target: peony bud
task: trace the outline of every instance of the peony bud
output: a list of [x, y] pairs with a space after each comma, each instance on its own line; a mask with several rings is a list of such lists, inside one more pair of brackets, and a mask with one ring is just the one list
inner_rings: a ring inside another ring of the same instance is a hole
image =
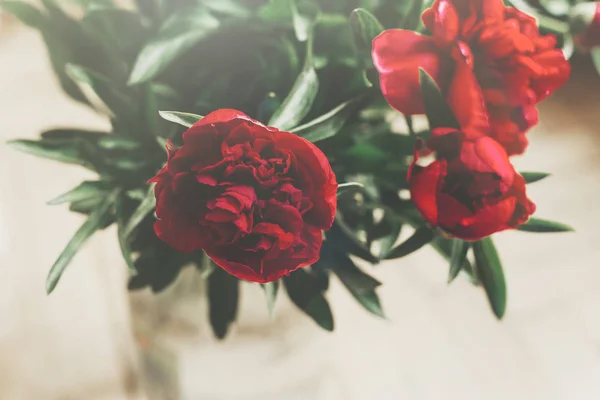
[[575, 5], [572, 9], [569, 16], [570, 29], [577, 44], [583, 48], [588, 49], [600, 45], [600, 2], [586, 2]]

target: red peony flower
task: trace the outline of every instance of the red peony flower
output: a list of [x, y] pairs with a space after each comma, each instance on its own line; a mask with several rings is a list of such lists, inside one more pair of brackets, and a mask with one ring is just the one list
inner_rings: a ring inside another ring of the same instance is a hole
[[185, 252], [201, 249], [219, 266], [240, 279], [258, 282], [270, 282], [278, 279], [300, 267], [312, 264], [318, 260], [322, 241], [322, 231], [330, 228], [335, 217], [337, 183], [326, 156], [315, 146], [301, 137], [266, 126], [236, 110], [222, 109], [209, 114], [183, 133], [183, 146], [174, 150], [170, 145], [167, 165], [149, 182], [156, 182], [155, 193], [157, 201], [155, 231], [158, 237], [177, 250]]
[[382, 91], [390, 105], [405, 114], [416, 114], [424, 112], [419, 90], [418, 67], [424, 68], [436, 81], [445, 93], [455, 76], [452, 66], [457, 62], [467, 63], [483, 92], [490, 125], [490, 134], [504, 146], [509, 154], [521, 154], [528, 144], [524, 133], [537, 122], [536, 104], [567, 81], [570, 71], [570, 67], [561, 50], [555, 48], [556, 40], [553, 36], [541, 36], [534, 19], [513, 8], [504, 6], [502, 0], [436, 0], [431, 8], [424, 11], [422, 18], [425, 27], [433, 33], [431, 37], [404, 30], [387, 30], [373, 40], [373, 61], [379, 72]]
[[[524, 178], [514, 171], [503, 149], [492, 139], [488, 137], [478, 141], [460, 157], [449, 160], [441, 158], [425, 167], [417, 165], [418, 155], [417, 153], [408, 175], [412, 200], [419, 211], [428, 223], [441, 229], [451, 236], [472, 241], [478, 240], [500, 231], [517, 227], [527, 221], [530, 215], [535, 212], [535, 206], [526, 196]], [[478, 164], [479, 168], [473, 169], [463, 163], [464, 157], [469, 162]]]

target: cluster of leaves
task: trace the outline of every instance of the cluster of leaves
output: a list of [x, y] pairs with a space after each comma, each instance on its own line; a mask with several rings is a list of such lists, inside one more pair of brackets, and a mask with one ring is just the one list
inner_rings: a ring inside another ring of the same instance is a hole
[[[380, 94], [371, 56], [371, 40], [385, 28], [423, 29], [419, 22], [420, 12], [431, 2], [418, 0], [138, 0], [134, 9], [122, 9], [109, 0], [42, 0], [43, 10], [17, 0], [6, 0], [2, 7], [41, 33], [59, 81], [66, 94], [107, 116], [112, 124], [111, 132], [94, 132], [71, 128], [56, 129], [42, 133], [40, 140], [14, 140], [11, 145], [30, 154], [85, 167], [98, 173], [97, 181], [87, 181], [49, 203], [69, 205], [71, 210], [88, 216], [49, 272], [47, 289], [52, 291], [78, 248], [97, 231], [115, 223], [122, 252], [132, 272], [129, 289], [150, 288], [157, 293], [173, 282], [183, 267], [194, 264], [207, 282], [211, 324], [216, 337], [224, 337], [237, 312], [239, 281], [215, 266], [201, 251], [183, 255], [159, 241], [153, 230], [155, 198], [146, 181], [164, 165], [166, 139], [179, 144], [182, 132], [205, 114], [222, 107], [235, 108], [270, 125], [296, 133], [315, 143], [326, 153], [339, 180], [338, 214], [332, 229], [326, 233], [320, 261], [277, 282], [262, 285], [271, 312], [281, 283], [291, 300], [324, 329], [334, 330], [334, 319], [325, 295], [331, 274], [335, 274], [361, 306], [374, 315], [385, 317], [376, 290], [380, 283], [356, 264], [359, 259], [371, 264], [406, 256], [430, 243], [450, 263], [450, 281], [462, 271], [486, 291], [496, 317], [502, 317], [506, 303], [505, 284], [500, 262], [491, 238], [472, 243], [444, 237], [424, 223], [412, 203], [401, 195], [409, 188], [406, 176], [416, 138], [427, 136], [428, 131], [416, 132], [408, 118], [409, 133], [393, 132], [388, 115], [390, 110]], [[428, 112], [431, 121], [448, 113], [448, 108], [434, 83], [424, 75], [423, 94], [430, 104]], [[566, 226], [534, 219], [521, 229], [542, 232], [567, 230]], [[545, 173], [524, 174], [530, 183], [546, 177]], [[404, 229], [415, 231], [404, 242], [396, 243]]]

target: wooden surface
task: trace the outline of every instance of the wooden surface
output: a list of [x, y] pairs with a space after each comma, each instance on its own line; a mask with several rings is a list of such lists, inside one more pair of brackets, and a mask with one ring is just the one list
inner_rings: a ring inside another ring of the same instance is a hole
[[[330, 294], [336, 316], [336, 333], [327, 334], [312, 328], [308, 334], [318, 339], [309, 356], [299, 357], [279, 379], [294, 379], [295, 372], [307, 369], [315, 358], [326, 361], [329, 386], [323, 386], [318, 399], [505, 400], [589, 400], [600, 399], [600, 251], [597, 227], [600, 222], [600, 80], [587, 66], [576, 70], [571, 82], [541, 106], [541, 125], [532, 133], [529, 154], [514, 160], [519, 169], [552, 172], [553, 177], [530, 186], [530, 196], [538, 204], [538, 215], [571, 224], [578, 233], [541, 235], [512, 232], [498, 234], [496, 241], [505, 265], [509, 294], [507, 314], [501, 323], [493, 318], [483, 293], [462, 279], [446, 285], [447, 267], [431, 249], [423, 250], [399, 262], [380, 265], [372, 272], [385, 283], [380, 293], [389, 321], [377, 320], [364, 313], [336, 283]], [[20, 154], [0, 144], [0, 387], [0, 400], [74, 400], [143, 399], [137, 390], [136, 361], [127, 294], [124, 289], [125, 270], [118, 251], [115, 233], [112, 228], [93, 238], [74, 261], [52, 296], [45, 296], [44, 283], [48, 268], [83, 220], [63, 207], [49, 207], [44, 202], [69, 189], [90, 175], [83, 170]], [[105, 127], [106, 122], [62, 96], [51, 74], [43, 45], [35, 33], [15, 28], [0, 38], [0, 139], [35, 138], [42, 129], [60, 126]], [[212, 351], [201, 352], [210, 371], [198, 367], [197, 376], [208, 373], [214, 386], [235, 387], [236, 375], [216, 372], [228, 370], [216, 347]], [[230, 351], [229, 364], [244, 362], [260, 373], [261, 364], [247, 361], [262, 351], [260, 345], [244, 352]], [[268, 374], [257, 382], [244, 381], [248, 387], [269, 385]]]

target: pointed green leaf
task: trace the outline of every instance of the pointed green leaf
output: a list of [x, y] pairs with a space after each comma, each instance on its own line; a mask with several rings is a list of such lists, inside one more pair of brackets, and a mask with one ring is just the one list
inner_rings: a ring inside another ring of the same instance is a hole
[[38, 28], [42, 27], [46, 23], [46, 19], [40, 10], [30, 4], [20, 1], [9, 0], [5, 0], [2, 4], [3, 10], [13, 15], [23, 23], [31, 27], [40, 29]]
[[99, 138], [98, 143], [99, 147], [108, 150], [124, 150], [128, 151], [135, 150], [141, 150], [142, 145], [139, 141], [133, 140], [122, 136], [112, 135], [106, 135], [103, 137]]
[[241, 2], [234, 0], [203, 0], [201, 3], [212, 11], [226, 15], [241, 18], [247, 17], [251, 14], [249, 9]]
[[189, 253], [182, 253], [174, 250], [154, 236], [147, 243], [136, 260], [134, 265], [136, 272], [131, 278], [128, 284], [128, 290], [136, 290], [148, 287], [155, 293], [159, 293], [165, 289], [175, 281], [183, 267], [190, 262]]
[[536, 218], [530, 218], [526, 223], [522, 225], [517, 228], [518, 230], [526, 232], [546, 233], [571, 232], [575, 230], [571, 227], [565, 224], [548, 220]]
[[[432, 247], [442, 256], [449, 262], [451, 262], [452, 257], [453, 239], [446, 238], [442, 236], [436, 236], [431, 243]], [[470, 281], [474, 284], [478, 284], [479, 283], [475, 270], [473, 266], [466, 256], [462, 261], [461, 270], [466, 273], [469, 277]]]
[[530, 184], [541, 180], [551, 175], [549, 173], [541, 172], [520, 172], [524, 179], [527, 184]]
[[502, 265], [492, 239], [489, 237], [472, 244], [476, 262], [477, 273], [485, 290], [492, 309], [498, 319], [502, 318], [506, 309], [506, 285]]
[[129, 237], [135, 229], [146, 217], [146, 216], [156, 208], [156, 200], [154, 192], [154, 186], [153, 184], [149, 186], [144, 199], [142, 201], [132, 215], [124, 228], [124, 236]]
[[299, 12], [297, 7], [296, 0], [288, 0], [292, 15], [293, 21], [294, 30], [298, 41], [303, 42], [307, 40], [309, 36], [312, 29], [313, 23], [311, 18]]
[[307, 48], [304, 67], [287, 96], [279, 108], [275, 111], [268, 124], [281, 130], [289, 130], [297, 126], [309, 112], [317, 95], [319, 87], [319, 83], [317, 75], [312, 63], [312, 37], [307, 40]]
[[84, 224], [79, 229], [67, 245], [52, 267], [47, 278], [46, 285], [47, 294], [50, 294], [55, 288], [66, 268], [79, 249], [96, 231], [102, 227], [109, 215], [119, 192], [114, 191], [105, 198], [92, 212]]
[[364, 189], [364, 185], [360, 183], [356, 182], [351, 182], [347, 183], [343, 183], [338, 185], [337, 194], [336, 194], [338, 198], [343, 195], [347, 193], [353, 193], [360, 190]]
[[84, 140], [60, 139], [43, 139], [41, 140], [12, 140], [7, 142], [7, 145], [17, 150], [40, 157], [46, 158], [65, 163], [81, 165], [94, 171], [94, 167], [90, 161], [89, 155], [95, 151], [90, 143]]
[[452, 250], [450, 258], [450, 268], [449, 272], [448, 283], [450, 283], [457, 277], [463, 266], [467, 256], [468, 251], [470, 247], [469, 243], [460, 239], [451, 239], [452, 243]]
[[401, 26], [402, 29], [410, 30], [414, 31], [418, 28], [420, 21], [420, 16], [423, 8], [424, 0], [412, 0], [409, 8], [408, 9], [406, 14], [403, 19]]
[[378, 258], [374, 256], [366, 246], [356, 238], [352, 232], [341, 219], [339, 212], [331, 229], [326, 232], [326, 240], [330, 241], [337, 249], [343, 249], [348, 253], [375, 264], [379, 262]]
[[404, 242], [399, 245], [390, 251], [386, 258], [387, 260], [400, 258], [410, 254], [416, 251], [432, 241], [435, 236], [435, 232], [428, 227], [424, 226], [417, 229], [413, 235]]
[[367, 274], [355, 265], [351, 258], [344, 254], [336, 253], [329, 261], [328, 259], [329, 266], [338, 276], [343, 283], [354, 291], [363, 292], [371, 291], [380, 286], [381, 286], [381, 282]]
[[129, 80], [130, 85], [138, 84], [150, 80], [166, 69], [170, 64], [193, 47], [200, 41], [215, 32], [219, 26], [219, 21], [204, 9], [201, 9], [179, 13], [172, 16], [164, 25], [155, 37], [149, 40], [138, 56], [134, 64]]
[[600, 74], [600, 47], [596, 47], [592, 49], [591, 48], [590, 53], [593, 64], [598, 74]]
[[66, 140], [71, 140], [75, 139], [80, 140], [86, 140], [94, 142], [110, 134], [102, 131], [94, 131], [82, 129], [64, 128], [59, 128], [41, 132], [41, 139], [48, 139], [53, 140], [57, 139]]
[[435, 81], [424, 69], [419, 68], [419, 75], [421, 91], [423, 99], [425, 111], [430, 125], [430, 129], [441, 127], [460, 129], [460, 125], [446, 101]]
[[375, 290], [381, 283], [357, 267], [354, 263], [347, 255], [338, 254], [334, 255], [331, 259], [326, 261], [330, 266], [334, 272], [356, 300], [368, 311], [380, 317], [385, 318], [380, 302]]
[[213, 272], [216, 268], [220, 268], [203, 252], [201, 252], [199, 258], [199, 262], [195, 263], [200, 273], [201, 279], [207, 279]]
[[73, 64], [67, 64], [65, 67], [65, 72], [74, 82], [78, 84], [80, 90], [86, 97], [89, 103], [93, 105], [96, 109], [113, 117], [118, 116], [124, 116], [125, 119], [129, 119], [128, 126], [136, 126], [135, 122], [130, 120], [136, 115], [136, 108], [126, 96], [116, 90], [114, 82], [103, 76], [83, 67]]
[[127, 10], [122, 8], [118, 8], [113, 5], [106, 4], [104, 5], [96, 5], [88, 9], [85, 15], [80, 22], [83, 31], [88, 35], [94, 37], [99, 41], [103, 43], [107, 49], [114, 53], [114, 57], [120, 58], [127, 62], [133, 61], [131, 58], [138, 52], [150, 33], [149, 27], [145, 22], [143, 17], [140, 13]]
[[100, 198], [105, 196], [112, 186], [109, 182], [103, 181], [84, 181], [84, 182], [68, 192], [67, 192], [48, 202], [47, 205], [57, 205], [69, 202], [77, 202], [95, 198]]
[[231, 324], [235, 321], [237, 314], [239, 295], [239, 280], [217, 266], [208, 278], [209, 319], [213, 332], [218, 339], [224, 339], [228, 331]]
[[354, 291], [349, 288], [350, 292], [353, 296], [366, 310], [374, 315], [379, 317], [385, 319], [386, 317], [384, 312], [379, 298], [375, 290], [360, 292]]
[[402, 223], [399, 219], [395, 218], [390, 218], [390, 223], [392, 227], [391, 234], [388, 235], [379, 240], [379, 244], [380, 248], [379, 257], [381, 259], [385, 259], [389, 254], [396, 242], [401, 232], [402, 228]]
[[190, 113], [171, 111], [159, 111], [159, 115], [164, 119], [168, 121], [176, 123], [188, 128], [192, 126], [197, 122], [203, 118], [203, 116], [198, 115]]
[[384, 28], [374, 15], [364, 9], [359, 8], [353, 11], [350, 16], [350, 22], [352, 29], [355, 42], [358, 48], [366, 51], [370, 54], [371, 52], [372, 42], [374, 38], [384, 31]]
[[360, 142], [362, 143], [357, 143], [348, 148], [343, 154], [343, 158], [346, 164], [346, 167], [353, 172], [364, 172], [378, 174], [383, 169], [384, 169], [388, 161], [386, 154], [383, 150], [371, 142]]
[[265, 293], [269, 315], [272, 317], [274, 316], [274, 310], [275, 302], [277, 295], [279, 287], [279, 281], [269, 282], [270, 283], [260, 284]]
[[127, 215], [125, 213], [124, 203], [126, 199], [125, 195], [121, 194], [117, 200], [116, 205], [117, 232], [118, 240], [122, 255], [130, 271], [136, 271], [132, 258], [132, 254], [131, 249], [129, 242], [129, 238], [126, 234], [125, 228], [126, 228]]
[[328, 331], [333, 331], [334, 327], [334, 322], [332, 313], [329, 304], [319, 289], [317, 284], [311, 278], [304, 269], [297, 269], [288, 276], [284, 277], [283, 280], [286, 291], [294, 304], [314, 320], [319, 326]]
[[347, 120], [355, 109], [353, 106], [356, 102], [351, 100], [343, 103], [327, 113], [307, 123], [292, 129], [292, 132], [302, 137], [311, 142], [317, 142], [326, 139], [335, 135], [341, 130]]

